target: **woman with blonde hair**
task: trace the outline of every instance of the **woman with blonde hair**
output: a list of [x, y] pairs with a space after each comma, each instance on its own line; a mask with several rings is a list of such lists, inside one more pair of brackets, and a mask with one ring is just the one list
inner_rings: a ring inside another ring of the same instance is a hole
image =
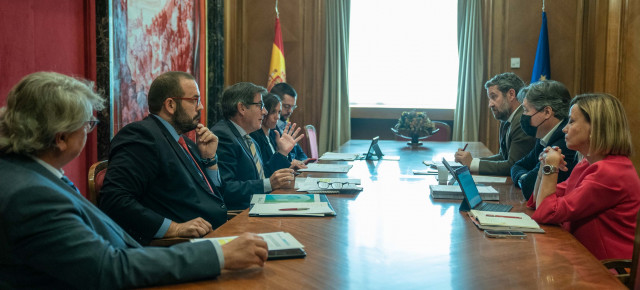
[[579, 152], [584, 157], [575, 167], [570, 176], [565, 182], [557, 184], [558, 170], [566, 170], [566, 163], [561, 151], [557, 147], [545, 149], [540, 158], [542, 164], [534, 193], [535, 197], [528, 206], [537, 208], [532, 218], [541, 223], [559, 224], [565, 229], [570, 232], [598, 259], [630, 259], [632, 255], [637, 212], [640, 208], [640, 179], [629, 157], [632, 153], [631, 135], [627, 118], [622, 105], [619, 100], [609, 94], [584, 94], [576, 97], [571, 101], [569, 121], [563, 130], [568, 148]]

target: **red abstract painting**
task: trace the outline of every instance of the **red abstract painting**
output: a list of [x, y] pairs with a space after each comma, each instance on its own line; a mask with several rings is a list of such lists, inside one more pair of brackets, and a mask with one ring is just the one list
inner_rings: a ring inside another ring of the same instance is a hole
[[[112, 51], [111, 72], [111, 119], [112, 137], [121, 128], [129, 123], [140, 120], [148, 115], [147, 93], [152, 80], [166, 71], [184, 71], [192, 74], [201, 84], [204, 77], [202, 72], [204, 59], [202, 49], [204, 41], [204, 0], [112, 0], [112, 35], [111, 47]], [[200, 85], [201, 95], [205, 95], [202, 84]]]

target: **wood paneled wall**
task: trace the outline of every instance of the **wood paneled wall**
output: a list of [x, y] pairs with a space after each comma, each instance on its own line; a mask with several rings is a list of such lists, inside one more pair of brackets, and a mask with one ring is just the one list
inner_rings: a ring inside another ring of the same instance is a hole
[[[297, 108], [292, 115], [291, 120], [299, 125], [313, 124], [319, 131], [321, 114], [323, 86], [325, 41], [324, 0], [279, 0], [278, 2], [286, 65], [287, 82], [295, 88], [298, 94]], [[259, 85], [266, 86], [274, 37], [275, 17], [275, 0], [225, 0], [225, 87], [245, 80]], [[306, 144], [301, 142], [304, 149]]]
[[[550, 48], [551, 78], [565, 84], [573, 95], [590, 92], [605, 92], [617, 96], [623, 103], [632, 128], [640, 127], [640, 82], [637, 80], [640, 68], [640, 7], [639, 1], [617, 0], [602, 1], [594, 0], [574, 0], [572, 1], [546, 1], [546, 7]], [[496, 74], [510, 70], [522, 77], [526, 82], [530, 81], [541, 22], [541, 11], [542, 1], [484, 0], [483, 5], [483, 25], [487, 68], [484, 78], [488, 79]], [[493, 152], [498, 150], [498, 125], [488, 110], [483, 110], [482, 122], [488, 125], [481, 127], [481, 139]], [[509, 69], [510, 57], [520, 57], [522, 66], [518, 69]], [[632, 130], [633, 141], [637, 149], [640, 144], [640, 134]], [[632, 158], [636, 167], [640, 169], [640, 157], [637, 153]], [[482, 94], [483, 106], [487, 106], [486, 92]]]

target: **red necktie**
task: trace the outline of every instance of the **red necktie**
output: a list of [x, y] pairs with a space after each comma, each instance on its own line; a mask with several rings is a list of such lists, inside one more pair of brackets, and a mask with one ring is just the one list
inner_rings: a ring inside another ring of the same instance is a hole
[[214, 192], [212, 188], [202, 170], [190, 152], [186, 144], [186, 143], [182, 137], [181, 135], [178, 140], [178, 142], [185, 150], [195, 165], [196, 167], [200, 172], [202, 177], [213, 194]]

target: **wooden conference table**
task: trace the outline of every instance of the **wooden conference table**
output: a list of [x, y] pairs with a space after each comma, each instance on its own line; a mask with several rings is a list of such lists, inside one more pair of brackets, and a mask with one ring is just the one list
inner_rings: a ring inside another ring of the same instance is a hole
[[[435, 176], [412, 175], [412, 169], [426, 169], [423, 160], [441, 160], [443, 156], [452, 158], [453, 152], [465, 145], [460, 142], [424, 142], [424, 146], [410, 147], [403, 141], [380, 141], [381, 150], [386, 155], [401, 157], [400, 161], [353, 161], [353, 167], [348, 174], [332, 174], [309, 173], [301, 176], [319, 177], [326, 176], [360, 178], [365, 191], [354, 195], [329, 195], [329, 200], [337, 213], [336, 217], [248, 217], [247, 210], [212, 233], [210, 237], [232, 236], [245, 232], [265, 232], [284, 231], [293, 234], [305, 247], [308, 256], [303, 259], [268, 261], [264, 268], [256, 268], [239, 271], [224, 271], [217, 279], [163, 287], [185, 289], [215, 288], [248, 289], [393, 289], [433, 288], [438, 289], [510, 289], [575, 288], [624, 289], [623, 285], [614, 277], [569, 233], [556, 226], [543, 226], [547, 234], [528, 234], [527, 239], [491, 239], [473, 225], [466, 214], [458, 211], [459, 201], [435, 200], [430, 198], [428, 185], [437, 183]], [[491, 184], [500, 191], [500, 202], [514, 205], [513, 211], [523, 211], [531, 214], [521, 193], [508, 179], [507, 184]], [[340, 152], [366, 152], [370, 140], [352, 140], [340, 147]], [[486, 156], [492, 154], [481, 142], [469, 143], [467, 150], [475, 156]]]

